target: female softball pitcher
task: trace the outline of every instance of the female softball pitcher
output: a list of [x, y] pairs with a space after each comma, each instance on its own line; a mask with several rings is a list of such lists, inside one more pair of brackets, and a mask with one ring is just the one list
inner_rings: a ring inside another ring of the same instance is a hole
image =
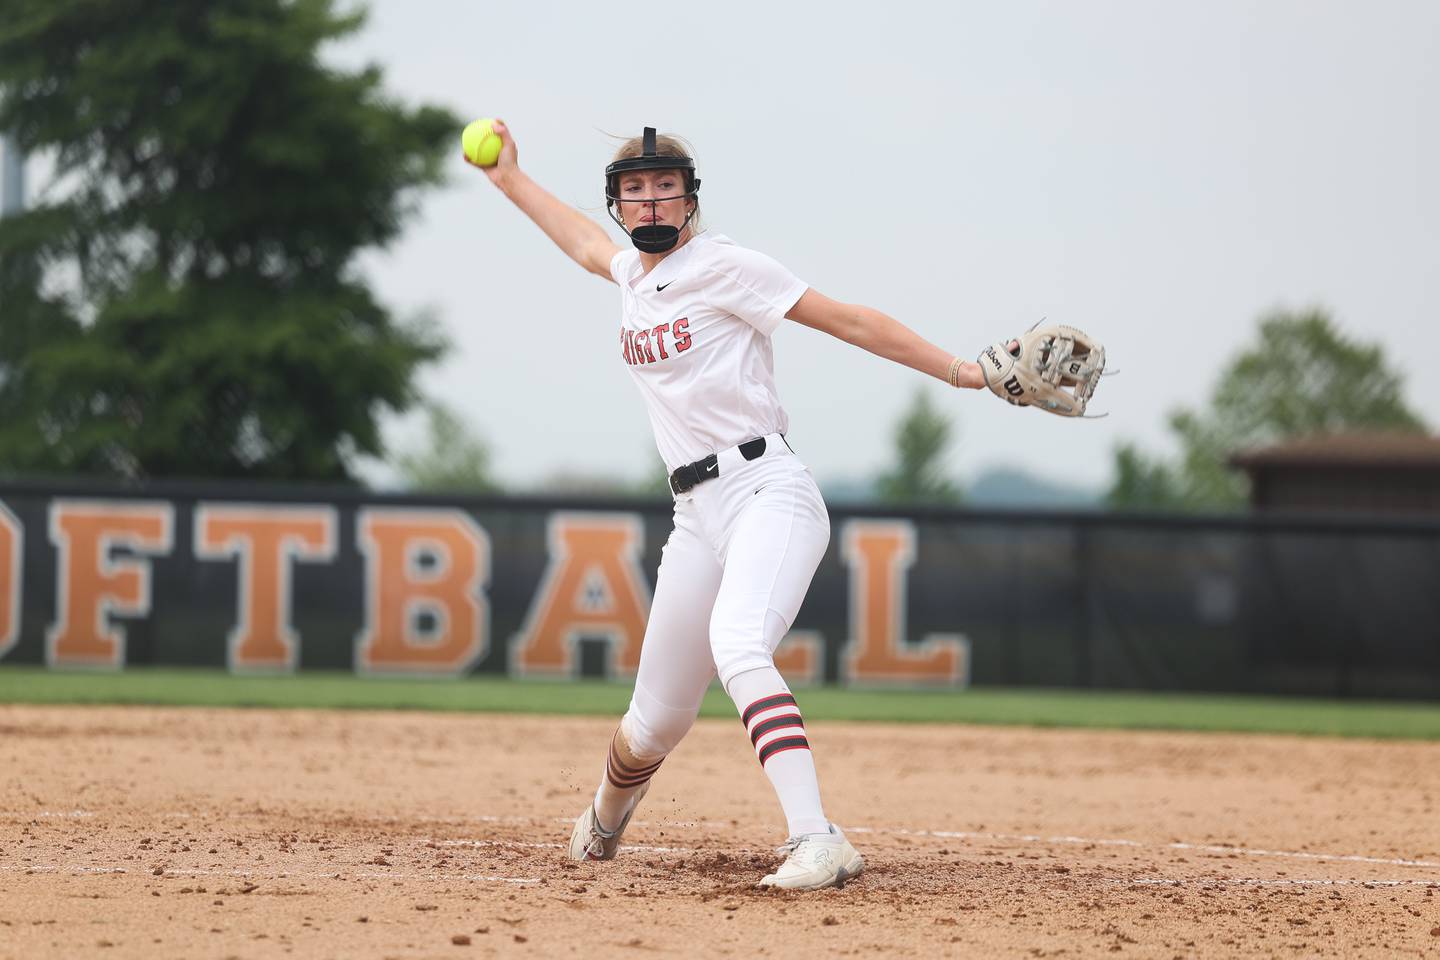
[[947, 353], [880, 311], [829, 299], [770, 258], [700, 227], [696, 165], [683, 142], [648, 129], [623, 145], [605, 171], [607, 208], [635, 248], [619, 249], [599, 224], [545, 191], [519, 168], [515, 140], [503, 122], [492, 128], [504, 140], [497, 162], [481, 170], [578, 265], [620, 287], [619, 353], [644, 398], [674, 497], [674, 528], [663, 550], [631, 704], [615, 732], [596, 797], [575, 823], [568, 856], [576, 860], [610, 860], [653, 775], [691, 727], [708, 684], [716, 673], [737, 710], [789, 824], [784, 861], [761, 885], [806, 891], [840, 885], [861, 872], [864, 860], [825, 814], [799, 706], [773, 662], [773, 653], [796, 616], [829, 540], [828, 512], [812, 476], [784, 439], [790, 425], [774, 385], [771, 334], [787, 318], [959, 387], [976, 388], [986, 384], [978, 364]]

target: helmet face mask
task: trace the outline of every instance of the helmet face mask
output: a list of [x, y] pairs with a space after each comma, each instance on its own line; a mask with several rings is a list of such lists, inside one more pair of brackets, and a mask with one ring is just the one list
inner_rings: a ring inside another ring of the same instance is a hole
[[[615, 212], [616, 203], [649, 203], [653, 212], [657, 203], [684, 198], [692, 198], [698, 195], [700, 180], [695, 176], [693, 159], [685, 156], [664, 156], [657, 153], [655, 128], [645, 127], [643, 136], [641, 156], [618, 160], [605, 167], [607, 211], [611, 217], [629, 237], [636, 248], [642, 252], [655, 254], [667, 252], [676, 246], [681, 232], [696, 212], [693, 207], [687, 214], [684, 222], [678, 227], [665, 224], [646, 224], [630, 229]], [[676, 196], [639, 201], [628, 201], [620, 196], [620, 180], [623, 174], [657, 170], [678, 170], [685, 179], [685, 192]]]

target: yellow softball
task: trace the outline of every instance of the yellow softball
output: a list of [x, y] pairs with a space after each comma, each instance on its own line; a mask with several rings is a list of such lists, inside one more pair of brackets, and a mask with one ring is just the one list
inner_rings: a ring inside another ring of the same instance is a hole
[[470, 162], [483, 167], [493, 166], [497, 161], [503, 146], [503, 139], [494, 132], [492, 126], [494, 122], [492, 118], [482, 118], [472, 122], [465, 127], [462, 136], [462, 148], [465, 156]]

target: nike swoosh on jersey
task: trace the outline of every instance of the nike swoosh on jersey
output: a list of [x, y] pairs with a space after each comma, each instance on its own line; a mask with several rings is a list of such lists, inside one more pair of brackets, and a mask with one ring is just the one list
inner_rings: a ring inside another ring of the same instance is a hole
[[662, 292], [663, 290], [674, 282], [673, 278], [672, 280], [662, 285], [657, 285], [656, 290], [658, 292]]

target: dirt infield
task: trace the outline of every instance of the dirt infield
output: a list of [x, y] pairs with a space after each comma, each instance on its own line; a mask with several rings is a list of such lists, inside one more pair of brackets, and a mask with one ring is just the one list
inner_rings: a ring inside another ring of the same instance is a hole
[[556, 717], [188, 709], [0, 707], [0, 957], [208, 958], [315, 957], [867, 956], [1440, 957], [1440, 747], [1426, 744], [1245, 736], [1151, 734], [819, 723], [811, 731], [830, 813], [868, 857], [868, 872], [842, 889], [807, 895], [760, 892], [753, 884], [774, 861], [770, 848], [783, 839], [783, 821], [737, 722], [703, 721], [662, 769], [617, 861], [602, 865], [565, 864], [560, 845], [596, 783], [613, 721]]

